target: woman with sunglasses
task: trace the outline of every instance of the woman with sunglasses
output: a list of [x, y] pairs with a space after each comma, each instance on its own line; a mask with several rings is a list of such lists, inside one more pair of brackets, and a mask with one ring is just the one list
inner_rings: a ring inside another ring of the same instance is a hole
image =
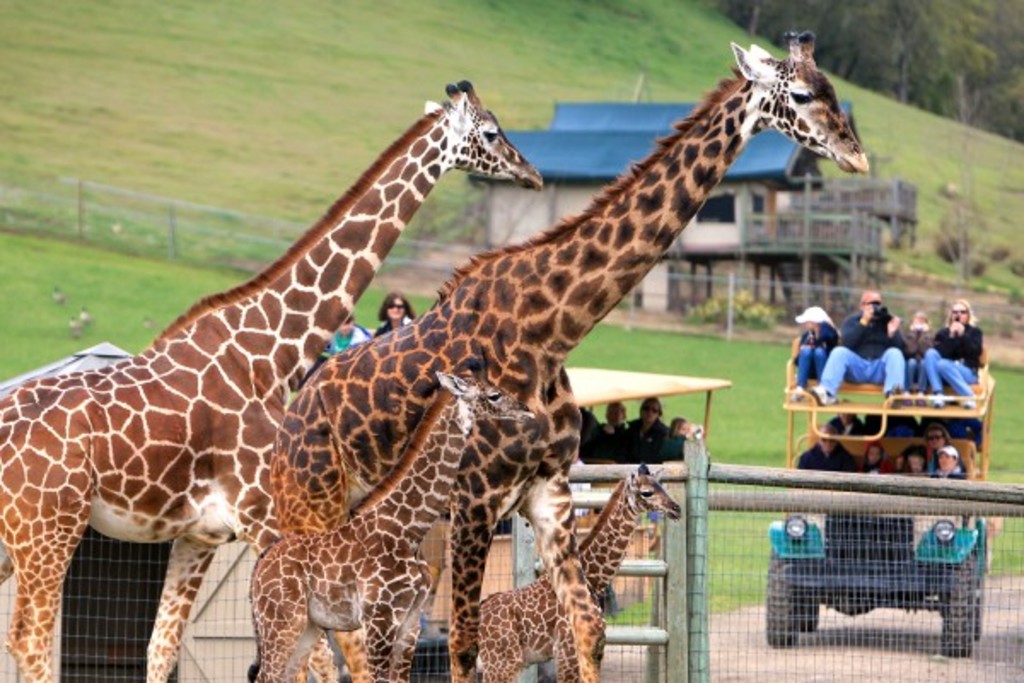
[[983, 332], [978, 326], [968, 301], [959, 299], [952, 304], [947, 319], [947, 326], [935, 332], [934, 347], [926, 351], [923, 361], [931, 395], [930, 402], [933, 408], [943, 408], [946, 402], [943, 396], [943, 383], [948, 384], [958, 396], [972, 397], [960, 404], [967, 409], [975, 409], [974, 393], [971, 385], [977, 383], [983, 344]]
[[382, 324], [375, 330], [374, 337], [378, 337], [388, 333], [412, 321], [415, 315], [411, 305], [403, 294], [392, 291], [384, 298], [378, 312], [378, 319]]

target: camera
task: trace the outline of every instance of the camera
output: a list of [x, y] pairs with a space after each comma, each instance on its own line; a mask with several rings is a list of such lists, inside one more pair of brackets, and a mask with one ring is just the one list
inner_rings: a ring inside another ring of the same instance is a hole
[[892, 319], [892, 315], [887, 308], [879, 303], [872, 303], [873, 314], [873, 318], [886, 325]]

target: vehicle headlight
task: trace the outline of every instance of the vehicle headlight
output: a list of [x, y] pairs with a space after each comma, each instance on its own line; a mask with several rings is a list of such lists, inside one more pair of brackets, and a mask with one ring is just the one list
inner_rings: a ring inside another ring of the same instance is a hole
[[807, 530], [807, 522], [803, 517], [797, 516], [791, 516], [786, 519], [785, 526], [785, 531], [788, 537], [797, 541], [801, 540], [805, 537]]
[[952, 542], [956, 534], [956, 528], [953, 522], [949, 520], [938, 520], [933, 527], [933, 533], [937, 541], [943, 544], [948, 544]]

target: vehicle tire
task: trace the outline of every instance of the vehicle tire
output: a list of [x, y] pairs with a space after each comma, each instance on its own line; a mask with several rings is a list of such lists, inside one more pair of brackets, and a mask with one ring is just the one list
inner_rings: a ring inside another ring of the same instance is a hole
[[766, 636], [768, 645], [773, 648], [784, 648], [793, 647], [796, 643], [798, 634], [793, 609], [792, 591], [784, 577], [784, 563], [774, 555], [769, 565], [766, 604]]
[[952, 658], [966, 658], [972, 655], [975, 639], [975, 631], [980, 619], [980, 602], [976, 589], [977, 584], [974, 574], [975, 558], [972, 556], [955, 569], [955, 583], [948, 599], [948, 603], [943, 612], [943, 620], [941, 642], [941, 651], [944, 656]]
[[805, 596], [796, 597], [791, 595], [792, 614], [796, 630], [801, 633], [812, 633], [817, 630], [819, 623], [819, 605], [817, 601]]

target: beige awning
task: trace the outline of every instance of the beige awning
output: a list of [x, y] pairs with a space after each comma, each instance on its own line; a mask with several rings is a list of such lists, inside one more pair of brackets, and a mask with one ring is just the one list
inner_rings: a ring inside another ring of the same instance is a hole
[[574, 394], [578, 404], [582, 406], [592, 406], [616, 401], [639, 400], [649, 397], [660, 397], [713, 391], [732, 387], [732, 381], [718, 379], [592, 368], [567, 368]]

